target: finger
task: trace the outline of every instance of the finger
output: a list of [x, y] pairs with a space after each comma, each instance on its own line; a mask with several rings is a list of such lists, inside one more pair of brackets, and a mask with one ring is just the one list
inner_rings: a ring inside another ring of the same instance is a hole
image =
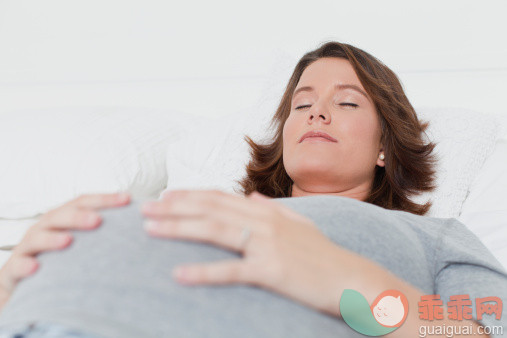
[[268, 201], [268, 203], [271, 199], [271, 198], [258, 192], [259, 191], [253, 191], [252, 193], [248, 195], [248, 198], [259, 201]]
[[165, 199], [168, 199], [171, 194], [171, 190], [165, 190], [160, 194], [160, 198], [158, 198], [163, 200]]
[[10, 293], [13, 291], [18, 281], [32, 274], [37, 270], [39, 266], [38, 261], [34, 257], [22, 256], [14, 256], [5, 263], [4, 270], [6, 273], [1, 275], [1, 279], [0, 282], [6, 291]]
[[66, 206], [56, 210], [46, 213], [35, 226], [35, 227], [55, 229], [92, 229], [98, 227], [102, 220], [101, 216], [98, 211], [95, 211], [91, 209], [81, 209], [70, 206]]
[[232, 259], [216, 263], [204, 264], [197, 264], [181, 266], [176, 267], [173, 271], [173, 276], [179, 282], [183, 284], [209, 284], [216, 285], [236, 283], [247, 284], [251, 282], [249, 271], [244, 261], [239, 259]]
[[164, 196], [162, 200], [156, 201], [151, 201], [147, 202], [142, 205], [142, 213], [147, 216], [156, 217], [167, 217], [171, 216], [175, 217], [180, 216], [187, 216], [202, 217], [206, 212], [205, 207], [215, 208], [219, 206], [217, 202], [226, 198], [229, 199], [226, 193], [216, 190], [173, 190], [164, 192]]
[[[245, 249], [240, 247], [242, 241], [241, 237], [242, 227], [232, 224], [233, 222], [226, 222], [214, 220], [204, 217], [199, 218], [184, 218], [165, 220], [149, 220], [145, 222], [145, 229], [151, 236], [187, 240], [199, 242], [209, 243], [220, 246], [226, 249], [237, 251], [242, 251]], [[253, 237], [253, 233], [249, 236]], [[246, 221], [242, 220], [243, 224]]]
[[260, 193], [257, 191], [253, 191], [252, 193], [248, 195], [248, 199], [269, 207], [279, 211], [285, 215], [288, 215], [294, 213], [294, 211], [286, 206], [276, 201], [274, 201], [269, 197]]
[[94, 209], [114, 207], [120, 206], [130, 203], [130, 194], [126, 192], [120, 192], [122, 193], [98, 194], [86, 194], [82, 195], [70, 202], [70, 204], [81, 208], [90, 208]]
[[142, 212], [145, 216], [154, 218], [169, 217], [179, 217], [184, 216], [201, 217], [207, 213], [211, 212], [220, 213], [232, 211], [242, 214], [247, 217], [258, 217], [267, 215], [269, 211], [264, 205], [252, 201], [243, 196], [239, 196], [216, 190], [173, 190], [166, 194], [163, 200], [159, 201], [152, 201], [144, 203], [142, 207]]
[[182, 217], [204, 217], [209, 210], [208, 206], [201, 202], [193, 203], [188, 200], [179, 199], [170, 201], [166, 199], [166, 200], [149, 201], [142, 204], [141, 209], [141, 213], [146, 217], [157, 219], [175, 218]]
[[39, 229], [30, 233], [14, 248], [13, 253], [30, 256], [35, 255], [42, 252], [62, 249], [68, 246], [72, 242], [73, 238], [69, 232]]
[[304, 220], [309, 221], [306, 217], [294, 211], [294, 210], [287, 206], [272, 200], [271, 198], [258, 192], [259, 191], [253, 191], [248, 197], [249, 199], [263, 203], [267, 205], [273, 206], [284, 215], [296, 220]]

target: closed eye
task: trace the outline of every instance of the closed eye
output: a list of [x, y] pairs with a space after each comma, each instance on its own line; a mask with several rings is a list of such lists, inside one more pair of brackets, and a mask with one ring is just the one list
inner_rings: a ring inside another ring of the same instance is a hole
[[353, 103], [342, 103], [338, 105], [347, 106], [358, 107], [358, 105]]
[[[345, 106], [350, 106], [356, 108], [354, 107], [358, 107], [358, 105], [353, 103], [341, 103], [338, 105]], [[305, 108], [310, 107], [311, 107], [311, 105], [301, 105], [303, 106], [299, 106], [294, 109], [298, 110]]]
[[299, 106], [294, 109], [298, 110], [301, 109], [312, 106], [310, 105], [301, 105], [303, 106]]

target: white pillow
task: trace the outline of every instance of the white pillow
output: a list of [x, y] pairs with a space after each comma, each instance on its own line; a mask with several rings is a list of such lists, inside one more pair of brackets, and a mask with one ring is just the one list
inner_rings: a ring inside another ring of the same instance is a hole
[[472, 184], [470, 192], [463, 205], [462, 211], [458, 219], [480, 238], [485, 245], [504, 266], [507, 270], [507, 196], [505, 192], [507, 191], [507, 136], [498, 140], [494, 151], [492, 155], [488, 157], [481, 170]]
[[10, 111], [1, 113], [2, 122], [0, 126], [0, 157], [3, 161], [0, 170], [0, 218], [17, 218], [32, 217], [44, 212], [84, 193], [99, 193], [128, 191], [136, 198], [157, 197], [164, 187], [167, 180], [165, 165], [165, 151], [168, 145], [180, 136], [181, 125], [186, 125], [186, 116], [173, 111], [136, 107], [59, 107], [55, 108]]
[[[245, 132], [257, 141], [268, 138], [273, 130], [265, 131], [272, 114], [264, 114], [255, 108], [250, 111], [243, 112], [205, 121], [176, 142], [170, 145], [167, 151], [168, 189], [219, 189], [231, 192], [240, 187], [235, 181], [246, 175], [245, 167], [250, 158], [248, 144], [242, 139]], [[436, 143], [435, 152], [441, 160], [437, 167], [437, 190], [431, 193], [427, 193], [411, 198], [419, 204], [429, 199], [435, 201], [427, 216], [447, 218], [458, 216], [471, 185], [485, 160], [493, 150], [499, 131], [497, 120], [492, 116], [464, 109], [452, 108], [422, 108], [417, 110], [420, 120], [430, 120], [430, 125], [427, 131], [428, 138]]]
[[182, 189], [217, 189], [236, 194], [235, 188], [239, 190], [239, 185], [235, 181], [243, 177], [245, 173], [245, 167], [249, 159], [249, 146], [243, 139], [244, 134], [248, 132], [248, 121], [250, 116], [244, 112], [237, 114], [233, 114], [214, 119], [201, 119], [199, 123], [193, 125], [191, 130], [179, 140], [169, 145], [166, 157], [167, 178], [167, 190]]
[[421, 107], [416, 110], [419, 119], [431, 122], [426, 132], [430, 141], [436, 142], [435, 152], [439, 160], [437, 167], [437, 187], [436, 191], [412, 197], [412, 200], [421, 203], [432, 200], [433, 204], [426, 216], [446, 218], [458, 217], [461, 211], [463, 203], [468, 195], [473, 181], [478, 174], [487, 157], [492, 153], [496, 142], [500, 135], [500, 121], [494, 116], [462, 108], [441, 108]]

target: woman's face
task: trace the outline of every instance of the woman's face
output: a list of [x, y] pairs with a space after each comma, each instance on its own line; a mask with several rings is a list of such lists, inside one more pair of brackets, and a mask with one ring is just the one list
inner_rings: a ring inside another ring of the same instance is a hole
[[[327, 194], [343, 196], [363, 200], [368, 196], [374, 176], [375, 165], [384, 166], [384, 162], [378, 156], [383, 153], [380, 124], [377, 113], [371, 100], [364, 89], [348, 60], [340, 58], [327, 57], [319, 59], [308, 66], [304, 71], [296, 87], [292, 98], [290, 114], [283, 127], [283, 161], [286, 171], [293, 181], [292, 197], [319, 194]], [[318, 131], [326, 133], [336, 140], [336, 143], [320, 138], [307, 138], [300, 142], [301, 136], [310, 131]]]

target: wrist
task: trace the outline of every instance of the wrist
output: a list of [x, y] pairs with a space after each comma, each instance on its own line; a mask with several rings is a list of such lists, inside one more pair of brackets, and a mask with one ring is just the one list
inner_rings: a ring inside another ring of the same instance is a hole
[[330, 275], [333, 282], [328, 294], [329, 301], [323, 309], [323, 311], [341, 318], [340, 301], [344, 290], [349, 289], [359, 292], [367, 301], [370, 306], [381, 292], [391, 289], [395, 289], [405, 294], [406, 291], [415, 292], [419, 295], [418, 290], [414, 288], [382, 266], [371, 260], [359, 254], [338, 246], [336, 246], [336, 254], [334, 262], [334, 270]]
[[[378, 295], [384, 291], [392, 289], [400, 291], [407, 297], [409, 308], [405, 322], [396, 330], [386, 335], [386, 337], [410, 337], [418, 335], [421, 326], [425, 326], [436, 325], [436, 323], [430, 323], [419, 318], [419, 313], [417, 310], [418, 303], [421, 299], [423, 292], [406, 281], [398, 277], [380, 265], [373, 261], [356, 253], [337, 246], [336, 254], [334, 262], [334, 267], [329, 275], [331, 282], [327, 293], [329, 302], [323, 304], [321, 310], [336, 317], [341, 317], [341, 313], [339, 305], [341, 296], [345, 289], [352, 289], [362, 294], [370, 305], [374, 302]], [[473, 326], [474, 332], [478, 332], [477, 327], [481, 325], [474, 321], [463, 321], [457, 325], [469, 326]], [[445, 319], [438, 324], [456, 325], [456, 323]], [[486, 335], [474, 335], [470, 337], [489, 337]]]
[[10, 294], [5, 288], [1, 287], [0, 288], [0, 314], [3, 309], [5, 305], [9, 299], [10, 298]]
[[4, 269], [0, 270], [0, 311], [2, 310], [4, 306], [7, 302], [10, 297], [10, 293], [6, 287], [4, 281]]
[[324, 293], [328, 296], [321, 301], [320, 310], [335, 317], [341, 318], [340, 301], [343, 293], [345, 289], [352, 289], [357, 291], [364, 295], [370, 304], [378, 294], [374, 294], [377, 290], [373, 288], [381, 281], [384, 276], [379, 266], [378, 266], [368, 259], [356, 253], [339, 246], [333, 244], [333, 252], [332, 259], [329, 260], [329, 264], [326, 284], [321, 286], [323, 290], [328, 290]]

